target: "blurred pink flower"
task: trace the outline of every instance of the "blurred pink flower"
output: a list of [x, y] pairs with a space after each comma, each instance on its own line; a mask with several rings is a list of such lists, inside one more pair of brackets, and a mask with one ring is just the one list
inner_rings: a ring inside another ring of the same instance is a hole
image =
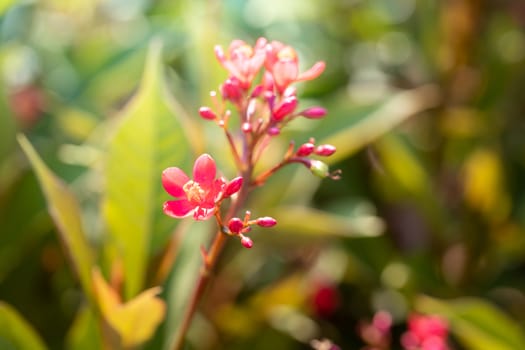
[[265, 48], [267, 41], [265, 38], [259, 38], [253, 48], [241, 40], [236, 40], [232, 41], [228, 49], [228, 55], [225, 54], [221, 46], [215, 46], [215, 55], [220, 63], [231, 75], [239, 80], [240, 84], [243, 89], [249, 89], [254, 78], [264, 64], [266, 55]]
[[266, 69], [272, 73], [274, 83], [279, 93], [283, 93], [286, 88], [293, 82], [312, 80], [319, 76], [325, 70], [325, 63], [321, 61], [316, 62], [312, 67], [303, 73], [299, 73], [299, 61], [296, 51], [290, 46], [288, 46], [278, 41], [272, 41], [270, 44], [266, 45], [266, 58], [265, 65]]
[[438, 316], [432, 315], [422, 315], [414, 314], [409, 317], [408, 324], [408, 331], [402, 335], [401, 342], [404, 348], [408, 350], [416, 349], [420, 350], [450, 350], [447, 343], [448, 331], [448, 324], [446, 320]]
[[241, 186], [237, 186], [239, 179], [237, 178], [233, 180], [235, 186], [230, 186], [225, 179], [221, 177], [216, 179], [216, 164], [212, 157], [207, 154], [202, 154], [195, 162], [193, 170], [193, 181], [180, 169], [176, 167], [171, 167], [164, 170], [162, 174], [162, 183], [165, 190], [172, 196], [180, 199], [165, 202], [163, 208], [164, 213], [175, 218], [182, 218], [193, 214], [195, 220], [206, 220], [215, 214], [217, 202], [224, 198], [224, 189], [229, 188], [228, 196], [232, 195], [232, 188], [238, 191]]

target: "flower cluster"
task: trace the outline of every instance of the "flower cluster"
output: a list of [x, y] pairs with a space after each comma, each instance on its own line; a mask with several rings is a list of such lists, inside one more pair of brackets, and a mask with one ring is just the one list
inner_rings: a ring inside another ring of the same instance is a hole
[[368, 345], [362, 350], [386, 350], [390, 348], [391, 336], [392, 316], [387, 311], [378, 311], [374, 316], [371, 322], [362, 322], [359, 327], [359, 333], [361, 337]]
[[[213, 107], [202, 106], [198, 112], [203, 119], [214, 121], [225, 130], [238, 167], [241, 171], [253, 165], [269, 143], [269, 138], [279, 135], [283, 127], [297, 117], [303, 117], [311, 119], [323, 118], [327, 113], [324, 108], [317, 106], [310, 107], [302, 110], [298, 110], [299, 101], [297, 96], [297, 92], [293, 84], [300, 81], [312, 80], [317, 77], [324, 71], [325, 63], [321, 61], [317, 62], [307, 71], [300, 73], [298, 54], [293, 48], [278, 41], [269, 42], [264, 38], [259, 38], [253, 48], [241, 40], [234, 40], [230, 45], [226, 53], [219, 45], [215, 49], [215, 54], [220, 64], [228, 71], [229, 75], [219, 89], [220, 93], [211, 91]], [[249, 159], [242, 158], [238, 149], [238, 144], [229, 130], [230, 120], [232, 113], [225, 102], [230, 102], [236, 109], [240, 118], [240, 128], [243, 134], [245, 153], [249, 155]]]
[[401, 342], [403, 346], [406, 350], [448, 350], [450, 349], [447, 343], [448, 331], [448, 323], [441, 317], [433, 315], [426, 315], [412, 314], [408, 320], [408, 330], [402, 335]]
[[[268, 227], [276, 225], [277, 221], [270, 217], [261, 217], [252, 221], [248, 210], [243, 220], [235, 216], [243, 205], [250, 190], [265, 183], [268, 177], [287, 164], [298, 163], [305, 165], [316, 176], [338, 178], [337, 173], [330, 173], [326, 164], [318, 159], [311, 159], [310, 156], [328, 157], [336, 151], [334, 146], [326, 144], [316, 145], [313, 138], [298, 148], [291, 142], [288, 150], [279, 164], [259, 174], [254, 174], [255, 165], [268, 146], [273, 137], [280, 135], [282, 128], [297, 117], [313, 119], [323, 118], [327, 113], [324, 108], [317, 106], [299, 110], [299, 102], [294, 83], [314, 79], [324, 71], [325, 63], [320, 61], [304, 72], [300, 72], [298, 54], [292, 47], [277, 41], [270, 42], [264, 38], [259, 38], [253, 47], [240, 40], [233, 40], [226, 52], [219, 46], [215, 46], [215, 55], [220, 64], [228, 73], [228, 78], [219, 86], [219, 93], [211, 91], [212, 106], [202, 106], [199, 110], [199, 114], [203, 119], [215, 122], [224, 132], [237, 168], [239, 176], [229, 182], [222, 177], [218, 177], [215, 163], [209, 154], [201, 155], [195, 162], [192, 180], [178, 167], [167, 168], [162, 175], [162, 182], [166, 191], [176, 199], [164, 203], [164, 212], [171, 217], [181, 218], [191, 215], [197, 220], [206, 220], [214, 216], [222, 234], [239, 238], [242, 245], [247, 248], [252, 248], [253, 242], [247, 235], [253, 225]], [[223, 200], [233, 196], [233, 200], [225, 216], [221, 207]], [[235, 123], [230, 122], [234, 115], [240, 118]], [[239, 130], [232, 130], [234, 125]]]
[[230, 235], [238, 237], [241, 241], [241, 244], [246, 248], [251, 248], [253, 244], [252, 240], [245, 235], [251, 231], [251, 225], [257, 225], [261, 227], [271, 227], [276, 226], [277, 222], [274, 218], [270, 217], [261, 217], [251, 221], [251, 211], [246, 211], [244, 219], [242, 221], [240, 218], [236, 217], [231, 218], [228, 223], [228, 226], [223, 228], [223, 232]]

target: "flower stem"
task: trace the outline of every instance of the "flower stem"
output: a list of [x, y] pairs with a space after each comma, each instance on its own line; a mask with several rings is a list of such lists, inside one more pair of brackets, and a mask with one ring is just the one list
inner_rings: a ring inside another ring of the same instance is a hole
[[[222, 232], [221, 227], [219, 227], [208, 252], [204, 254], [203, 264], [200, 270], [198, 278], [184, 315], [181, 325], [176, 332], [172, 348], [174, 350], [182, 350], [186, 334], [189, 328], [197, 307], [205, 291], [213, 271], [218, 262], [221, 253], [228, 237], [227, 235]], [[249, 194], [249, 181], [245, 181], [235, 201], [233, 201], [227, 213], [222, 221], [226, 222], [233, 217], [244, 204]], [[253, 168], [249, 166], [249, 169], [245, 172], [244, 177], [249, 179], [252, 175]], [[221, 220], [217, 220], [219, 225]]]

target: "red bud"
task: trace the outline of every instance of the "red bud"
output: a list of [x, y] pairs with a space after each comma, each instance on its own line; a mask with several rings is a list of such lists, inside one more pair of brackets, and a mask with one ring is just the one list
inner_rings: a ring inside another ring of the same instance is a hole
[[328, 144], [324, 144], [319, 146], [315, 149], [315, 154], [321, 156], [329, 156], [335, 153], [336, 151], [336, 147], [332, 145]]
[[202, 118], [209, 120], [215, 120], [217, 117], [215, 113], [208, 107], [202, 107], [199, 109], [199, 113]]
[[272, 227], [276, 225], [277, 223], [276, 219], [275, 219], [271, 217], [261, 217], [256, 220], [257, 225], [261, 226], [262, 227]]
[[238, 218], [235, 217], [229, 220], [228, 227], [232, 233], [237, 234], [239, 234], [244, 227], [244, 224], [242, 220]]
[[241, 189], [243, 182], [243, 178], [241, 177], [237, 177], [233, 179], [227, 184], [227, 185], [224, 192], [224, 197], [229, 197], [237, 192]]

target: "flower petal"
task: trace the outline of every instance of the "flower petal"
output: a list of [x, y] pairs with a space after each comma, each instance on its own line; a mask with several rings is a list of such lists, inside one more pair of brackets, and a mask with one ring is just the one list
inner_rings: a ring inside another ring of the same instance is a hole
[[211, 156], [207, 154], [202, 154], [204, 155], [199, 156], [195, 162], [193, 170], [193, 178], [195, 182], [199, 183], [204, 190], [208, 190], [216, 176], [216, 166], [215, 162]]
[[189, 216], [195, 208], [195, 206], [183, 198], [182, 200], [167, 201], [164, 203], [163, 210], [166, 215], [177, 218], [183, 218]]
[[302, 73], [297, 77], [297, 81], [304, 81], [311, 80], [316, 78], [324, 71], [325, 67], [325, 62], [321, 61], [317, 61], [311, 68], [306, 71]]
[[162, 173], [162, 184], [165, 190], [172, 196], [177, 197], [181, 197], [185, 196], [185, 192], [182, 187], [190, 180], [188, 176], [180, 169], [176, 167], [171, 167], [166, 169]]
[[215, 213], [215, 207], [211, 208], [199, 207], [197, 207], [193, 215], [195, 220], [200, 220], [198, 221], [206, 220], [212, 217]]

